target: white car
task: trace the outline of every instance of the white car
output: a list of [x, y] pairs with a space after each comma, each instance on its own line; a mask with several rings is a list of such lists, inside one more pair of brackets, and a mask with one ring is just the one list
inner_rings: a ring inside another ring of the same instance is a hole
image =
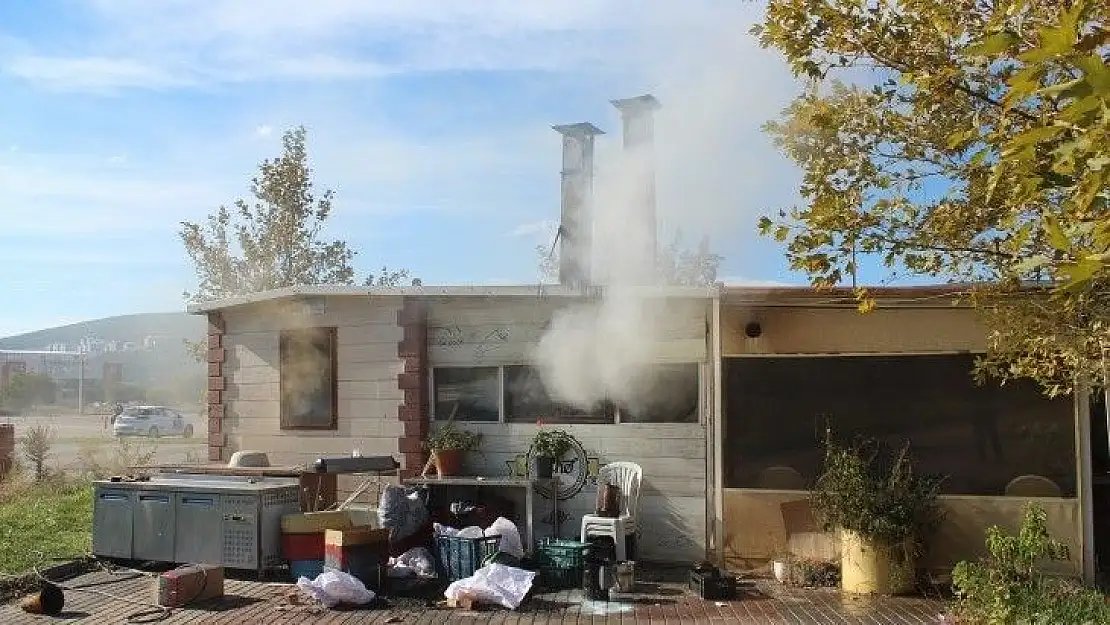
[[154, 438], [165, 435], [189, 437], [193, 437], [193, 426], [187, 422], [182, 414], [172, 409], [162, 406], [132, 406], [124, 409], [122, 413], [114, 418], [113, 432], [116, 437], [129, 436], [146, 436]]

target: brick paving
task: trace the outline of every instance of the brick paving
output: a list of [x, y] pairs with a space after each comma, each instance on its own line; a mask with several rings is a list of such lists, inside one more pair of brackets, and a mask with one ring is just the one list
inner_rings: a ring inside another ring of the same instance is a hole
[[673, 574], [644, 572], [635, 593], [610, 602], [585, 601], [580, 590], [536, 594], [516, 611], [492, 608], [475, 611], [454, 610], [415, 599], [390, 599], [372, 609], [328, 610], [317, 606], [291, 605], [284, 599], [292, 585], [230, 579], [225, 582], [225, 596], [162, 616], [143, 603], [152, 599], [153, 577], [121, 572], [94, 571], [65, 582], [66, 586], [83, 589], [66, 591], [65, 611], [60, 619], [26, 614], [15, 604], [0, 607], [0, 623], [7, 625], [40, 624], [50, 622], [110, 624], [136, 622], [156, 622], [171, 625], [262, 624], [332, 625], [402, 623], [406, 624], [461, 623], [509, 625], [576, 624], [605, 622], [663, 624], [683, 623], [798, 624], [834, 624], [903, 625], [937, 623], [945, 607], [942, 600], [918, 598], [853, 598], [832, 590], [814, 590], [787, 588], [764, 579], [744, 583], [737, 599], [726, 602], [705, 601], [690, 593]]

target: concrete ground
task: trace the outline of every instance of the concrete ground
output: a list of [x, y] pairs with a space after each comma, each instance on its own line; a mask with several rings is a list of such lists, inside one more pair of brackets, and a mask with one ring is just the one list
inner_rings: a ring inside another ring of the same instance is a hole
[[[54, 469], [77, 470], [81, 467], [80, 457], [83, 449], [98, 448], [104, 453], [109, 453], [117, 442], [109, 427], [104, 428], [104, 415], [54, 413], [12, 417], [0, 417], [0, 423], [14, 423], [17, 440], [28, 428], [38, 425], [48, 425], [54, 429], [55, 442], [51, 449], [48, 465]], [[156, 439], [131, 439], [143, 448], [153, 448], [155, 454], [154, 463], [180, 463], [195, 460], [203, 462], [207, 459], [206, 435], [207, 425], [199, 414], [184, 413], [189, 423], [193, 423], [195, 434], [190, 440], [179, 437], [163, 437]], [[24, 463], [21, 451], [17, 442], [16, 459]]]
[[[153, 622], [194, 625], [264, 623], [268, 625], [288, 624], [409, 623], [493, 623], [564, 624], [608, 622], [637, 623], [836, 624], [903, 625], [937, 623], [946, 607], [941, 600], [917, 598], [851, 598], [833, 590], [791, 589], [766, 580], [746, 581], [738, 597], [728, 601], [705, 601], [691, 593], [681, 581], [683, 571], [644, 571], [635, 592], [605, 603], [585, 600], [580, 590], [533, 594], [515, 611], [492, 607], [472, 611], [449, 608], [433, 600], [388, 597], [367, 608], [331, 610], [289, 599], [297, 594], [292, 584], [266, 583], [236, 579], [225, 581], [225, 597], [174, 610], [165, 616], [150, 612], [151, 588], [156, 582], [152, 576], [104, 572], [87, 573], [66, 583], [68, 587], [82, 590], [66, 590], [64, 611], [60, 619], [24, 614], [17, 605], [0, 606], [0, 622], [10, 625], [26, 625], [49, 622], [112, 624], [130, 622]], [[136, 615], [146, 611], [146, 619]]]

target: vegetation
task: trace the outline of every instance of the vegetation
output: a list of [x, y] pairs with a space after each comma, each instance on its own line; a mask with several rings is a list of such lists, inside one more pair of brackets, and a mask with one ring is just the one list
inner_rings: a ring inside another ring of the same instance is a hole
[[896, 452], [875, 441], [861, 442], [849, 447], [836, 444], [830, 431], [826, 435], [824, 466], [811, 494], [811, 501], [815, 514], [826, 529], [848, 530], [875, 544], [918, 549], [923, 541], [934, 531], [942, 518], [937, 499], [941, 479], [915, 474], [910, 460], [908, 445]]
[[426, 446], [430, 452], [458, 450], [463, 452], [475, 450], [480, 445], [482, 434], [458, 428], [454, 423], [449, 422], [439, 426], [429, 434]]
[[35, 481], [42, 481], [47, 476], [46, 467], [46, 461], [50, 455], [50, 451], [55, 441], [55, 433], [49, 425], [34, 425], [29, 427], [21, 440], [22, 452], [34, 469]]
[[79, 557], [90, 552], [92, 520], [92, 488], [87, 482], [53, 478], [31, 484], [17, 479], [0, 482], [0, 572], [18, 574], [37, 564], [40, 557], [51, 558]]
[[[682, 234], [677, 232], [671, 243], [658, 249], [656, 260], [660, 280], [664, 285], [683, 286], [708, 286], [716, 283], [719, 267], [724, 257], [711, 251], [709, 237], [703, 237], [696, 248], [692, 250], [686, 248], [682, 243]], [[541, 245], [536, 248], [542, 280], [551, 282], [557, 281], [559, 273], [559, 258], [556, 250]]]
[[1043, 574], [1037, 568], [1048, 560], [1066, 560], [1069, 556], [1067, 546], [1052, 538], [1048, 531], [1045, 510], [1032, 505], [1026, 512], [1017, 536], [1008, 535], [997, 525], [988, 529], [986, 543], [989, 555], [980, 562], [959, 562], [953, 571], [953, 582], [956, 598], [953, 611], [961, 623], [992, 625], [1005, 625], [1021, 623], [1073, 623], [1079, 625], [1110, 623], [1110, 606], [1101, 592], [1068, 580]]
[[544, 457], [559, 460], [572, 448], [577, 441], [574, 436], [562, 429], [544, 430], [542, 421], [537, 424], [541, 427], [532, 440], [531, 448], [534, 455], [538, 457]]
[[[103, 439], [81, 442], [78, 454], [78, 461], [82, 477], [89, 479], [105, 479], [113, 476], [127, 474], [131, 466], [149, 465], [154, 462], [158, 448], [156, 444], [133, 441], [126, 437], [116, 439], [115, 445], [105, 445]], [[187, 439], [177, 439], [183, 442], [192, 442]]]
[[[802, 171], [801, 205], [761, 219], [760, 230], [785, 244], [792, 267], [807, 273], [816, 286], [854, 283], [861, 258], [879, 258], [895, 277], [903, 272], [992, 286], [969, 289], [972, 303], [984, 312], [991, 329], [988, 355], [979, 365], [980, 376], [1033, 377], [1051, 394], [1068, 393], [1078, 372], [1099, 376], [1108, 334], [1106, 259], [1110, 257], [1110, 222], [1105, 221], [1110, 175], [1110, 71], [1107, 67], [1107, 18], [1110, 7], [1105, 1], [961, 0], [955, 3], [839, 0], [771, 0], [764, 21], [755, 30], [764, 46], [780, 50], [797, 75], [810, 78], [810, 86], [766, 130]], [[1052, 297], [1015, 297], [1030, 280], [1052, 287]], [[863, 311], [875, 306], [866, 289], [856, 292]]]
[[57, 385], [49, 375], [33, 372], [19, 372], [11, 375], [7, 388], [0, 395], [0, 405], [15, 412], [21, 412], [35, 406], [55, 403], [57, 396]]

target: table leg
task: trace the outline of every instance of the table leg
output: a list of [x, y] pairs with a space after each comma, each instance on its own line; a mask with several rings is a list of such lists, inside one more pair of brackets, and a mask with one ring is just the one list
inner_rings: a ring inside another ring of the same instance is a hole
[[525, 501], [526, 510], [525, 549], [526, 553], [531, 554], [534, 548], [534, 499], [534, 488], [530, 483], [526, 488], [526, 503]]

